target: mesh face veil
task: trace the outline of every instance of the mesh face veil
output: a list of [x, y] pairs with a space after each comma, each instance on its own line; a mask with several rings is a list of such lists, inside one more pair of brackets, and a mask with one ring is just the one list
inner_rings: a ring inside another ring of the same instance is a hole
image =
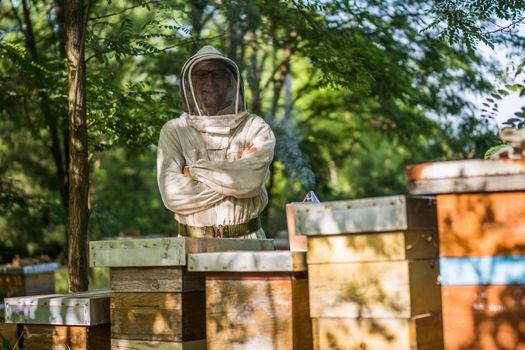
[[[205, 46], [200, 50], [187, 60], [182, 69], [181, 76], [181, 93], [184, 111], [190, 115], [202, 116], [209, 115], [216, 115], [237, 114], [246, 110], [246, 105], [244, 93], [243, 81], [240, 75], [238, 67], [234, 61], [228, 58], [211, 46]], [[210, 114], [209, 110], [216, 111]], [[214, 104], [214, 108], [209, 107]]]

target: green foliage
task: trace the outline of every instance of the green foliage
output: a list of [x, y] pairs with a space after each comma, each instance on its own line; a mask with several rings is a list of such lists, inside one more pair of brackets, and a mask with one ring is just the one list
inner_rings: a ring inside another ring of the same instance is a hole
[[[441, 38], [446, 40], [451, 44], [464, 44], [471, 50], [475, 49], [479, 42], [483, 43], [493, 48], [494, 42], [504, 40], [509, 36], [513, 34], [513, 30], [525, 20], [523, 16], [525, 8], [525, 4], [522, 0], [500, 1], [438, 0], [431, 9], [431, 13], [435, 15], [434, 20], [428, 25], [427, 29], [439, 29]], [[508, 22], [504, 24], [498, 23], [504, 21]], [[494, 37], [498, 35], [501, 37]]]
[[[186, 58], [204, 44], [213, 44], [239, 63], [252, 109], [270, 121], [278, 139], [271, 179], [269, 217], [266, 230], [271, 234], [285, 228], [284, 203], [303, 199], [306, 190], [313, 189], [325, 200], [398, 193], [405, 191], [404, 166], [416, 162], [467, 157], [481, 157], [488, 146], [495, 143], [495, 130], [476, 117], [472, 106], [460, 92], [487, 93], [492, 89], [489, 77], [479, 73], [497, 69], [473, 50], [477, 42], [497, 43], [500, 36], [484, 33], [485, 24], [493, 20], [518, 20], [524, 5], [514, 2], [391, 1], [240, 1], [173, 1], [94, 2], [86, 35], [89, 142], [91, 156], [90, 215], [90, 240], [122, 234], [172, 234], [176, 224], [171, 213], [163, 207], [155, 182], [155, 146], [162, 123], [180, 114], [179, 73]], [[64, 242], [62, 233], [66, 210], [60, 190], [60, 170], [67, 166], [66, 67], [62, 52], [63, 38], [53, 2], [47, 1], [30, 2], [30, 18], [34, 26], [37, 56], [29, 48], [19, 2], [0, 3], [0, 180], [0, 208], [0, 240], [10, 253], [34, 254], [40, 246], [50, 250]], [[510, 41], [518, 49], [522, 43], [519, 34]], [[519, 85], [508, 86], [504, 90], [521, 89]]]
[[121, 146], [98, 155], [94, 163], [91, 179], [91, 186], [94, 205], [90, 217], [90, 237], [94, 240], [119, 235], [136, 235], [154, 234], [170, 236], [176, 232], [176, 223], [173, 218], [173, 214], [164, 208], [156, 183], [156, 153], [152, 146], [140, 151], [130, 151], [127, 147]]
[[[482, 117], [494, 119], [499, 112], [499, 103], [511, 94], [517, 94], [522, 99], [525, 95], [525, 80], [522, 75], [525, 64], [525, 60], [524, 60], [508, 74], [508, 77], [503, 77], [500, 82], [501, 86], [491, 93], [489, 98], [488, 96], [483, 103], [484, 108], [482, 110]], [[504, 126], [513, 128], [520, 129], [525, 127], [525, 104], [521, 106], [517, 106], [518, 111], [514, 112], [512, 116], [507, 118], [503, 123]], [[518, 83], [515, 81], [521, 81]]]

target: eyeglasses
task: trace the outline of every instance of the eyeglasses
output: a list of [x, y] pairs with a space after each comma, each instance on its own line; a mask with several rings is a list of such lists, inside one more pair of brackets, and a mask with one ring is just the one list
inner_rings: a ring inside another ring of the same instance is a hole
[[198, 80], [203, 80], [207, 79], [210, 74], [212, 75], [212, 78], [216, 80], [225, 78], [229, 70], [225, 69], [217, 69], [215, 70], [199, 70], [192, 72], [192, 76]]

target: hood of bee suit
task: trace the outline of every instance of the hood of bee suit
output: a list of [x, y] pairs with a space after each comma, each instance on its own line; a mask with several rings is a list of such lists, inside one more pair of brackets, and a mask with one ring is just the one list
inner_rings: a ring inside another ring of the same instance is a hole
[[[185, 62], [181, 72], [181, 95], [183, 104], [183, 108], [191, 125], [202, 131], [212, 128], [228, 128], [233, 129], [242, 121], [247, 113], [243, 82], [239, 69], [236, 63], [224, 55], [217, 49], [209, 45], [202, 48]], [[194, 68], [198, 63], [209, 60], [219, 60], [226, 64], [230, 81], [227, 88], [226, 97], [226, 102], [227, 106], [218, 112], [216, 116], [206, 115], [198, 98], [191, 77]]]

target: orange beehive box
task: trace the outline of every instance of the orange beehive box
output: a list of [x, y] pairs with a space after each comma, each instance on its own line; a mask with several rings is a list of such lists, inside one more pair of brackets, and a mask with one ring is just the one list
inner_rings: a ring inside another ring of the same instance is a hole
[[438, 214], [438, 223], [440, 238], [440, 255], [450, 257], [470, 256], [519, 255], [525, 255], [525, 192], [497, 192], [495, 193], [453, 194], [446, 194], [437, 196]]
[[525, 350], [525, 285], [492, 285], [490, 286], [444, 286], [442, 291], [443, 303], [443, 324], [445, 348], [449, 350], [478, 349], [483, 350]]

